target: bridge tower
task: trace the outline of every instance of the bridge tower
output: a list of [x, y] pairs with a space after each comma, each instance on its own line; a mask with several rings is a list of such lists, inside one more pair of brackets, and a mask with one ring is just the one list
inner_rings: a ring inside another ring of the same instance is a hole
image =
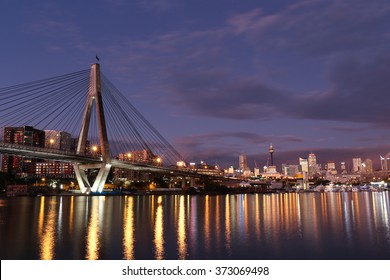
[[[105, 183], [110, 171], [111, 165], [111, 159], [107, 134], [101, 91], [100, 65], [96, 63], [91, 65], [91, 69], [90, 76], [88, 93], [84, 113], [83, 121], [78, 142], [76, 153], [80, 155], [85, 155], [87, 142], [88, 133], [93, 105], [95, 103], [99, 137], [102, 159], [102, 163], [96, 164], [89, 164], [85, 165], [81, 164], [74, 164], [74, 169], [79, 186], [82, 193], [98, 192], [102, 192]], [[88, 180], [86, 172], [89, 169], [99, 169], [98, 174], [92, 185]]]

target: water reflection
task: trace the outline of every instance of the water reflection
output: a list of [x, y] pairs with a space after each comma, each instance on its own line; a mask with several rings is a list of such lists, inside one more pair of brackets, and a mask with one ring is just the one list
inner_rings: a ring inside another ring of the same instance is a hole
[[185, 197], [183, 194], [181, 197], [180, 195], [179, 206], [179, 215], [178, 220], [177, 231], [178, 259], [182, 260], [186, 259], [187, 253], [186, 227], [185, 210]]
[[42, 198], [40, 205], [41, 205], [40, 210], [40, 219], [41, 217], [40, 224], [41, 228], [40, 229], [40, 260], [50, 260], [54, 259], [55, 255], [54, 250], [55, 246], [56, 232], [56, 219], [57, 211], [56, 207], [55, 197], [50, 197], [48, 204], [48, 212], [46, 216], [45, 215], [44, 199]]
[[164, 234], [163, 225], [164, 227], [163, 207], [162, 205], [163, 197], [159, 195], [157, 203], [157, 207], [155, 219], [154, 234], [155, 255], [155, 259], [160, 260], [164, 259]]
[[204, 235], [205, 249], [209, 251], [210, 247], [210, 199], [209, 195], [206, 195], [205, 198], [205, 204], [204, 208], [205, 212], [204, 219], [204, 229], [203, 227]]
[[170, 196], [110, 197], [62, 197], [16, 198], [4, 201], [7, 215], [1, 214], [0, 233], [8, 241], [0, 243], [0, 252], [2, 259], [192, 259], [371, 259], [390, 259], [390, 192], [364, 193], [334, 193], [272, 194], [199, 196], [175, 195]]
[[101, 208], [99, 207], [104, 197], [92, 197], [89, 223], [88, 224], [88, 232], [86, 238], [86, 259], [91, 260], [95, 260], [99, 259], [100, 240], [99, 237], [99, 217], [101, 214]]
[[134, 245], [135, 241], [134, 230], [134, 197], [130, 196], [129, 197], [125, 197], [125, 209], [124, 214], [123, 239], [124, 255], [124, 259], [125, 259], [129, 260], [134, 259]]
[[232, 217], [234, 222], [234, 218], [230, 210], [230, 198], [232, 198], [228, 195], [226, 195], [225, 198], [225, 245], [227, 253], [230, 256], [232, 252], [231, 251], [231, 223]]

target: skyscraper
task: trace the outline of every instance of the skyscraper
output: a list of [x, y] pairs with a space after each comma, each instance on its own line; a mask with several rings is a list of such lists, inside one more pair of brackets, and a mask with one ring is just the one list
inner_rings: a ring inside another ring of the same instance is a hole
[[362, 164], [362, 172], [366, 173], [367, 174], [372, 174], [373, 172], [373, 161], [370, 159], [366, 159]]
[[308, 173], [309, 170], [308, 159], [303, 158], [299, 158], [299, 164], [301, 168], [301, 171], [307, 173]]
[[308, 157], [308, 172], [309, 176], [312, 176], [319, 172], [320, 170], [319, 166], [316, 161], [316, 155], [314, 153], [310, 153]]
[[239, 170], [240, 168], [241, 172], [243, 172], [248, 169], [247, 158], [246, 154], [240, 154], [239, 157]]
[[384, 157], [380, 156], [381, 168], [382, 171], [389, 171], [390, 169], [390, 153], [389, 153]]
[[359, 173], [361, 171], [362, 163], [362, 162], [361, 158], [353, 158], [353, 173]]

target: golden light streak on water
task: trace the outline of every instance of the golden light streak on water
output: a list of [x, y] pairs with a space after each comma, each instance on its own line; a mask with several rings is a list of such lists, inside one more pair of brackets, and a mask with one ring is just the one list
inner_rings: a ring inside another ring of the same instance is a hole
[[99, 202], [101, 202], [97, 199], [92, 199], [92, 208], [89, 222], [88, 227], [88, 231], [86, 239], [86, 259], [91, 260], [97, 260], [99, 257], [99, 250], [100, 246], [99, 235]]
[[259, 198], [259, 194], [256, 193], [255, 196], [255, 216], [256, 234], [256, 238], [258, 242], [260, 239], [260, 219]]
[[204, 225], [205, 243], [205, 248], [208, 249], [210, 248], [210, 200], [209, 195], [206, 195], [205, 198], [205, 221]]
[[[56, 216], [56, 210], [55, 203], [51, 202], [50, 201], [49, 207], [48, 214], [46, 218], [46, 223], [45, 223], [40, 241], [40, 259], [43, 260], [53, 260], [55, 256], [54, 251], [55, 246]], [[55, 196], [50, 199], [55, 199]]]
[[249, 237], [249, 212], [248, 214], [249, 210], [248, 200], [248, 194], [245, 194], [244, 196], [243, 207], [244, 215], [244, 219], [245, 237], [246, 241], [248, 241]]
[[[221, 219], [220, 208], [220, 197], [222, 196], [216, 196], [215, 199], [215, 219], [215, 226], [216, 224], [215, 232], [219, 233], [220, 231], [221, 233], [221, 228], [220, 223]], [[217, 248], [220, 249], [220, 245], [221, 241], [220, 236], [219, 234], [216, 234], [216, 238]]]
[[225, 246], [227, 250], [229, 255], [231, 255], [231, 220], [232, 216], [230, 212], [230, 197], [231, 196], [227, 195], [225, 197]]
[[134, 197], [130, 196], [128, 196], [126, 202], [124, 212], [124, 226], [123, 241], [124, 255], [124, 259], [130, 260], [134, 259], [134, 245], [135, 241], [134, 230]]
[[186, 232], [185, 208], [185, 203], [184, 196], [180, 196], [179, 207], [179, 211], [178, 228], [177, 233], [178, 255], [179, 259], [183, 260], [186, 259], [187, 253]]
[[155, 255], [155, 259], [160, 260], [164, 259], [165, 255], [164, 244], [165, 243], [164, 238], [164, 230], [163, 225], [164, 227], [163, 213], [163, 209], [162, 202], [163, 198], [164, 197], [160, 196], [158, 197], [156, 215], [154, 229], [154, 237]]
[[45, 203], [45, 198], [43, 195], [40, 200], [40, 206], [38, 222], [38, 234], [39, 238], [41, 237], [43, 230], [44, 215]]
[[74, 196], [71, 196], [70, 208], [69, 219], [69, 233], [72, 234], [73, 232], [74, 216]]

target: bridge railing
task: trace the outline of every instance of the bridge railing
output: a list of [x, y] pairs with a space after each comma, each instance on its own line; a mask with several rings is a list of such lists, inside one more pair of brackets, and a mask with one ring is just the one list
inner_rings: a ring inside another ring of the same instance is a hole
[[[29, 150], [29, 151], [45, 153], [58, 154], [70, 156], [78, 156], [75, 152], [63, 150], [46, 148], [23, 145], [11, 143], [8, 143], [0, 142], [0, 147], [9, 148], [7, 149], [24, 150]], [[101, 157], [99, 156], [85, 155], [81, 155], [86, 158], [97, 159]]]

